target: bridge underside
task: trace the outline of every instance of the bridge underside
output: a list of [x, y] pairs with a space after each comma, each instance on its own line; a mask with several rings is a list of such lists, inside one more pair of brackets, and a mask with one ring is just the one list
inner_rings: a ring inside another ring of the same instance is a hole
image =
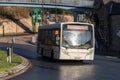
[[37, 5], [41, 4], [45, 4], [58, 5], [65, 5], [79, 7], [93, 7], [94, 0], [0, 0], [0, 4], [5, 4], [3, 3], [10, 4], [12, 3], [13, 5], [13, 3], [18, 4], [39, 4]]
[[40, 8], [38, 7], [42, 8], [40, 7], [49, 8], [57, 8], [55, 7], [62, 9], [72, 9], [77, 8], [75, 6], [67, 5], [61, 5], [49, 4], [45, 4], [31, 3], [10, 3], [0, 2], [0, 6], [9, 6], [22, 7], [35, 7]]
[[12, 3], [0, 2], [0, 6], [9, 6], [22, 7], [33, 7], [42, 8], [40, 7], [48, 8], [52, 8], [65, 9], [69, 9], [77, 11], [76, 10], [78, 11], [78, 9], [84, 8], [86, 8], [81, 10], [84, 10], [88, 8], [92, 8], [93, 7], [83, 6], [76, 6], [72, 5], [58, 4], [52, 4], [46, 3], [44, 4], [40, 3], [42, 4], [38, 3]]
[[85, 11], [89, 12], [87, 11], [92, 11], [93, 3], [93, 2], [89, 4], [87, 3], [88, 4], [84, 3], [82, 4], [81, 2], [80, 5], [64, 4], [57, 4], [53, 3], [55, 4], [51, 3], [43, 3], [45, 4], [41, 3], [27, 3], [21, 2], [23, 3], [19, 2], [20, 3], [16, 2], [1, 2], [0, 0], [0, 6], [9, 6], [22, 7], [30, 7], [43, 8], [41, 7], [48, 8], [54, 8], [63, 9], [72, 10], [74, 15], [74, 19], [75, 23], [77, 20], [77, 16], [79, 12], [87, 12]]

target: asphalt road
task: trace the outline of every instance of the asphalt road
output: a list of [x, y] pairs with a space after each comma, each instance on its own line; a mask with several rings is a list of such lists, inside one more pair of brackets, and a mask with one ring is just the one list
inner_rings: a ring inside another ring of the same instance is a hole
[[[32, 62], [32, 66], [33, 65], [31, 69], [20, 75], [10, 79], [8, 80], [120, 80], [120, 69], [119, 71], [120, 65], [120, 59], [112, 58], [108, 58], [101, 56], [99, 56], [95, 55], [95, 60], [93, 61], [85, 61], [82, 63], [78, 61], [53, 61], [49, 59], [45, 58], [39, 57], [36, 52], [36, 46], [29, 44], [28, 44], [28, 38], [26, 38], [27, 40], [23, 40], [25, 37], [18, 39], [22, 42], [19, 43], [19, 40], [14, 46], [14, 52], [28, 59]], [[8, 44], [1, 42], [0, 45], [1, 48], [3, 48], [11, 44]], [[24, 43], [26, 44], [21, 44]]]

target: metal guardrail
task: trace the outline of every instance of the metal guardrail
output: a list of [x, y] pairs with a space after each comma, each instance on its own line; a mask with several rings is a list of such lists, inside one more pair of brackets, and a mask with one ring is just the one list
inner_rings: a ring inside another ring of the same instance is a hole
[[93, 7], [94, 0], [0, 0], [0, 2], [11, 3], [31, 3], [35, 4], [33, 3], [42, 4], [51, 4], [64, 5], [69, 5], [81, 7], [81, 6], [86, 7]]

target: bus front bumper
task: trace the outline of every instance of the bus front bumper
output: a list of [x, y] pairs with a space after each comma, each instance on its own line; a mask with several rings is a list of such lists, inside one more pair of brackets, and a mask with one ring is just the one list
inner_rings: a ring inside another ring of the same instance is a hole
[[88, 49], [90, 50], [84, 49], [66, 49], [68, 50], [64, 49], [61, 49], [60, 55], [59, 59], [66, 60], [93, 60], [94, 58], [94, 49]]

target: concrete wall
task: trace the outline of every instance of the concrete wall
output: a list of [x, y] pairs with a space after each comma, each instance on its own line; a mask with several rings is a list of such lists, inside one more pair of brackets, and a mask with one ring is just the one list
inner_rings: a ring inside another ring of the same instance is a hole
[[98, 16], [99, 20], [99, 24], [101, 24], [97, 26], [102, 30], [100, 31], [104, 32], [104, 35], [105, 39], [103, 44], [102, 47], [102, 48], [106, 49], [105, 48], [106, 45], [109, 50], [120, 51], [120, 44], [119, 46], [120, 42], [120, 36], [119, 38], [120, 31], [119, 33], [120, 27], [120, 15], [112, 15], [110, 16], [108, 11], [107, 8], [108, 5], [110, 1], [119, 2], [120, 2], [120, 0], [95, 0], [94, 6], [95, 8], [95, 12]]
[[111, 27], [110, 32], [111, 30], [111, 37], [110, 35], [111, 40], [110, 38], [111, 42], [110, 40], [111, 44], [110, 42], [110, 48], [116, 51], [120, 51], [120, 15], [111, 15]]
[[[4, 27], [4, 33], [7, 34], [12, 34], [10, 33], [18, 34], [23, 33], [26, 31], [20, 27], [20, 26], [16, 24], [12, 21], [7, 19], [5, 20], [0, 19], [0, 22], [2, 23], [3, 21]], [[33, 31], [33, 27], [31, 19], [31, 17], [29, 18], [24, 18], [19, 20], [19, 22], [20, 22], [30, 29], [32, 31]], [[71, 15], [57, 15], [60, 17], [60, 21], [65, 22], [73, 22], [73, 16]], [[47, 20], [46, 16], [44, 16], [44, 22], [45, 24], [49, 24], [49, 23], [54, 21], [54, 16], [56, 15], [52, 14], [50, 19]], [[4, 34], [3, 33], [3, 25], [1, 24], [0, 27], [0, 35]], [[36, 23], [36, 33], [38, 30], [39, 25], [43, 25], [42, 24]], [[57, 17], [56, 19], [58, 19]]]
[[[8, 20], [8, 21], [3, 22], [4, 26], [4, 33], [6, 34], [17, 33], [21, 33], [25, 32], [25, 31], [13, 22]], [[0, 35], [3, 34], [3, 25], [0, 25]]]

